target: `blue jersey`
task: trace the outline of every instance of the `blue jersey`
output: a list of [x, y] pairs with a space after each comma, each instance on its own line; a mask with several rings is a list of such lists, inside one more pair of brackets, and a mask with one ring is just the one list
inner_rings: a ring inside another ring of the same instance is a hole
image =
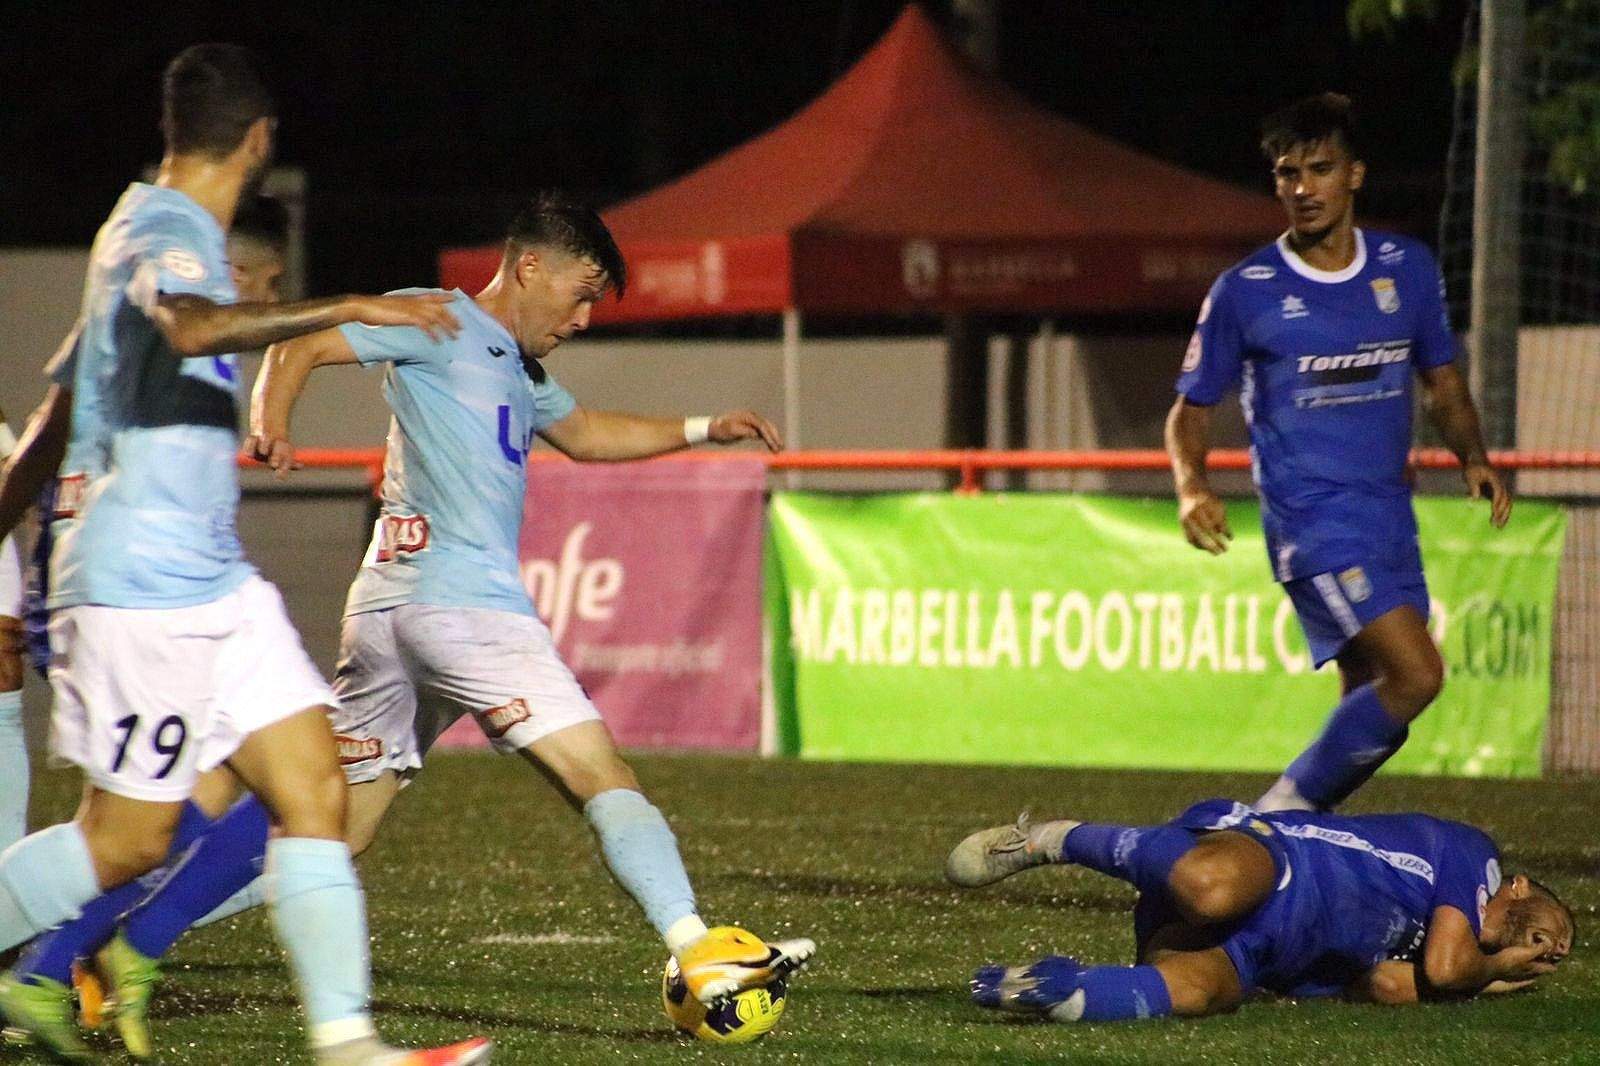
[[1258, 487], [1269, 555], [1279, 581], [1309, 577], [1367, 561], [1399, 569], [1420, 568], [1405, 464], [1412, 441], [1412, 379], [1414, 371], [1451, 363], [1456, 345], [1445, 315], [1442, 278], [1425, 246], [1404, 236], [1355, 230], [1356, 258], [1337, 273], [1314, 269], [1288, 248], [1285, 238], [1256, 252], [1218, 278], [1202, 306], [1176, 388], [1193, 404], [1213, 405], [1237, 384], [1249, 428], [1253, 474]]
[[1213, 801], [1190, 809], [1177, 822], [1191, 828], [1234, 829], [1252, 834], [1273, 852], [1280, 870], [1278, 890], [1223, 943], [1245, 984], [1297, 995], [1335, 994], [1380, 961], [1392, 959], [1420, 960], [1426, 931], [1436, 908], [1448, 906], [1460, 911], [1479, 935], [1487, 902], [1501, 886], [1499, 851], [1488, 835], [1470, 825], [1419, 814], [1345, 816], [1310, 812], [1259, 813], [1230, 801]]
[[363, 364], [385, 363], [383, 393], [393, 413], [386, 448], [380, 518], [369, 550], [347, 599], [346, 614], [384, 609], [406, 603], [498, 609], [528, 615], [536, 613], [520, 578], [518, 547], [526, 482], [526, 458], [535, 434], [573, 412], [575, 399], [536, 364], [525, 370], [516, 341], [503, 325], [457, 289], [450, 307], [462, 325], [457, 337], [434, 340], [415, 327], [342, 326], [341, 331]]
[[73, 390], [72, 428], [58, 492], [49, 604], [52, 609], [82, 604], [132, 608], [174, 608], [210, 602], [228, 593], [254, 571], [244, 560], [236, 529], [238, 498], [235, 356], [180, 358], [148, 317], [160, 295], [193, 294], [223, 304], [236, 298], [225, 250], [225, 236], [214, 217], [177, 190], [136, 183], [123, 195], [92, 247], [76, 346], [66, 346], [51, 367], [52, 379]]

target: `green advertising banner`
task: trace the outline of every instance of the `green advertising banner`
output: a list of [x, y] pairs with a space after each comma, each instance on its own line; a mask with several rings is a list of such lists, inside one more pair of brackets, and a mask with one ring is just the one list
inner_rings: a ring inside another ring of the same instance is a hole
[[[1184, 543], [1171, 501], [1046, 494], [849, 496], [779, 492], [771, 501], [766, 568], [767, 619], [772, 635], [772, 680], [783, 750], [812, 758], [1279, 771], [1314, 737], [1338, 696], [1335, 670], [1312, 671], [1296, 615], [1269, 573], [1256, 504], [1230, 503], [1233, 548], [1220, 558], [1201, 553]], [[1433, 497], [1415, 501], [1433, 606], [1431, 625], [1449, 666], [1445, 690], [1389, 765], [1398, 772], [1476, 776], [1534, 776], [1539, 774], [1550, 692], [1553, 605], [1566, 519], [1559, 506], [1521, 500], [1507, 529], [1492, 529], [1485, 504]]]

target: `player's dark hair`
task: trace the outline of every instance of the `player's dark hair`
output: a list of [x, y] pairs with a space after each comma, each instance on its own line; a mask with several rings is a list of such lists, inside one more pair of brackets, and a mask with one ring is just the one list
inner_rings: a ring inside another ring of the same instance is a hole
[[241, 201], [235, 215], [228, 235], [245, 237], [270, 246], [281, 254], [287, 248], [289, 224], [288, 213], [282, 202], [275, 198], [259, 194]]
[[1362, 158], [1359, 138], [1350, 98], [1339, 93], [1325, 92], [1298, 100], [1272, 113], [1262, 122], [1260, 147], [1269, 162], [1273, 162], [1295, 148], [1336, 138], [1341, 142], [1353, 160]]
[[620, 296], [625, 292], [627, 277], [626, 263], [608, 228], [595, 210], [570, 198], [559, 190], [545, 190], [535, 194], [526, 207], [516, 215], [507, 232], [507, 256], [513, 256], [528, 247], [554, 247], [578, 257], [590, 259], [604, 271], [609, 285]]
[[275, 106], [253, 55], [241, 46], [222, 43], [208, 43], [188, 47], [168, 64], [163, 77], [162, 128], [168, 150], [175, 154], [201, 153], [217, 157], [226, 156], [237, 148], [254, 122], [275, 115]]

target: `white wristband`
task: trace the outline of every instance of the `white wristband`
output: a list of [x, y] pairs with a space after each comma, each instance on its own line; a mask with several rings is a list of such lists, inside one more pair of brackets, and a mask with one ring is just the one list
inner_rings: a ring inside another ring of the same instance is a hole
[[0, 461], [7, 459], [16, 449], [18, 441], [14, 433], [7, 423], [0, 421]]
[[709, 440], [709, 431], [713, 418], [709, 416], [692, 416], [685, 418], [683, 429], [685, 440], [691, 445], [702, 443]]

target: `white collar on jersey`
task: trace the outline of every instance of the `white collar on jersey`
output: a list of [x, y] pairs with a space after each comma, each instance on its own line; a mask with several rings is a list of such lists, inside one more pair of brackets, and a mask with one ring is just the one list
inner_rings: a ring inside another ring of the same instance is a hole
[[1345, 282], [1357, 276], [1367, 263], [1367, 253], [1363, 230], [1355, 227], [1356, 254], [1349, 265], [1339, 271], [1325, 271], [1309, 265], [1289, 247], [1287, 231], [1277, 239], [1276, 245], [1285, 263], [1297, 274], [1309, 280], [1328, 284]]

